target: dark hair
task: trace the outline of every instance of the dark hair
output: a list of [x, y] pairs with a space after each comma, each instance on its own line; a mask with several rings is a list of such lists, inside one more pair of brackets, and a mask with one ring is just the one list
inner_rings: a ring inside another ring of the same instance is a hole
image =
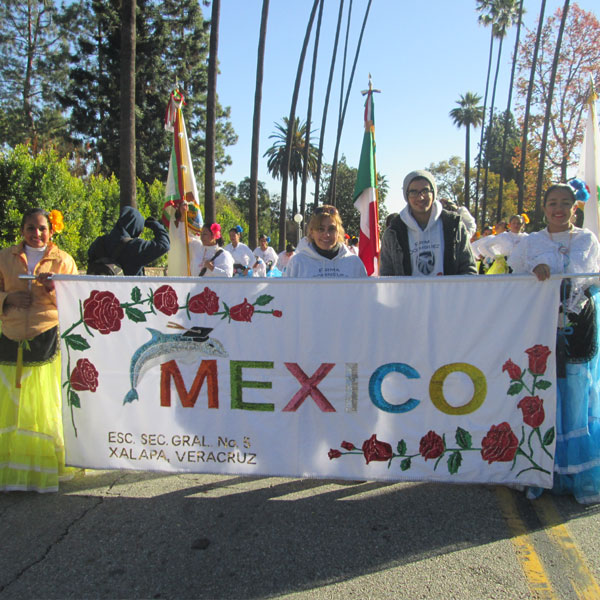
[[26, 221], [29, 217], [35, 215], [39, 214], [43, 215], [46, 219], [48, 223], [50, 229], [52, 229], [52, 224], [50, 220], [50, 213], [44, 209], [39, 207], [31, 208], [24, 212], [22, 217], [21, 224], [21, 230], [23, 229]]
[[289, 243], [286, 246], [286, 252], [291, 252], [295, 251], [295, 248], [293, 244]]
[[557, 183], [559, 184], [554, 184], [549, 187], [546, 191], [543, 198], [543, 204], [545, 207], [547, 200], [548, 196], [555, 190], [560, 190], [567, 191], [572, 199], [573, 205], [576, 201], [576, 197], [573, 188], [569, 184], [563, 183]]

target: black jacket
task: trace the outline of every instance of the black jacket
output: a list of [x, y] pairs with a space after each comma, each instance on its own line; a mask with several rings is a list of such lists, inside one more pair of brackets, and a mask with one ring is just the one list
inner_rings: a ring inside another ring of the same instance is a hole
[[[443, 265], [444, 275], [476, 274], [476, 265], [471, 249], [466, 229], [459, 215], [442, 209], [440, 217], [442, 224], [444, 247]], [[396, 215], [385, 232], [383, 238], [380, 259], [380, 276], [412, 276], [412, 267], [409, 246], [408, 228], [400, 216]]]
[[[153, 219], [145, 219], [137, 209], [128, 206], [122, 208], [119, 218], [112, 229], [108, 234], [98, 237], [90, 246], [88, 250], [88, 262], [107, 257], [113, 257], [122, 240], [132, 238], [129, 242], [123, 245], [116, 261], [122, 268], [124, 275], [143, 275], [143, 267], [147, 265], [167, 252], [170, 246], [168, 231], [161, 223]], [[148, 241], [138, 238], [146, 226], [154, 232], [154, 241]]]

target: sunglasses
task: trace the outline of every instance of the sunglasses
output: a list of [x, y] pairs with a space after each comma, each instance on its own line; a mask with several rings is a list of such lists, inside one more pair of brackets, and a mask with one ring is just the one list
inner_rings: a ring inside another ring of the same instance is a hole
[[324, 214], [331, 215], [329, 216], [334, 216], [338, 214], [336, 207], [329, 205], [323, 205], [318, 207], [317, 207], [314, 212], [315, 215]]

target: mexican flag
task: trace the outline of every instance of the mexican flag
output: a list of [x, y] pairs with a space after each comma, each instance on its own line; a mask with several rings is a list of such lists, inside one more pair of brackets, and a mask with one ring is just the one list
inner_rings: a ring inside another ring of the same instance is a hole
[[599, 207], [600, 191], [600, 141], [596, 109], [596, 102], [598, 98], [592, 86], [592, 91], [588, 100], [588, 116], [578, 171], [578, 175], [586, 184], [591, 195], [585, 203], [584, 212], [584, 227], [590, 229], [600, 240], [600, 211]]
[[378, 274], [378, 262], [380, 251], [378, 216], [378, 203], [377, 178], [375, 156], [374, 117], [373, 89], [370, 81], [365, 104], [365, 128], [357, 178], [354, 190], [354, 206], [360, 213], [359, 256], [363, 262], [369, 276]]
[[[189, 242], [190, 236], [199, 235], [203, 221], [199, 205], [198, 192], [184, 119], [181, 106], [185, 104], [183, 95], [176, 89], [171, 95], [165, 114], [165, 129], [173, 133], [173, 141], [171, 150], [165, 194], [165, 204], [163, 210], [163, 221], [169, 230], [171, 245], [168, 256], [167, 275], [172, 276], [183, 276], [190, 275], [189, 266]], [[184, 200], [188, 204], [187, 220], [176, 223], [176, 210]]]

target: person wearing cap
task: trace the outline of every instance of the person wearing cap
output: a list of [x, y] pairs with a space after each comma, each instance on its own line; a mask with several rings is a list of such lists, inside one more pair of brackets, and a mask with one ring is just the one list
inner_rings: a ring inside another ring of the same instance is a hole
[[476, 274], [476, 264], [472, 253], [466, 228], [458, 214], [444, 210], [437, 197], [437, 187], [433, 174], [424, 170], [416, 170], [408, 174], [404, 179], [403, 190], [407, 205], [391, 222], [382, 239], [380, 262], [380, 276], [420, 276]]

